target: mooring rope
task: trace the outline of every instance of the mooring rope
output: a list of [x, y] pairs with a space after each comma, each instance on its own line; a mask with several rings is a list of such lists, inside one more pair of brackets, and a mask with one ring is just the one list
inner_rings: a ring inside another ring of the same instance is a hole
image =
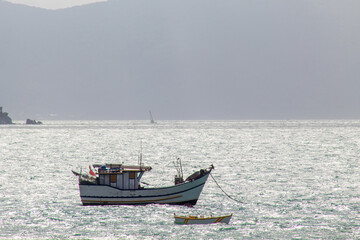
[[222, 191], [226, 196], [234, 201], [238, 202], [239, 203], [243, 203], [244, 205], [244, 202], [238, 200], [233, 198], [222, 189], [221, 186], [220, 186], [210, 172], [210, 175], [214, 181], [217, 185]]

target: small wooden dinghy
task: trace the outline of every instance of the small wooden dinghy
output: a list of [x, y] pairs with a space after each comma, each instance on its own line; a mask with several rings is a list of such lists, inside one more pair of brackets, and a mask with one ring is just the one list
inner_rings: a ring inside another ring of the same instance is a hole
[[204, 216], [197, 217], [199, 216], [190, 216], [192, 215], [186, 216], [178, 216], [174, 214], [175, 222], [177, 224], [202, 224], [221, 223], [229, 223], [232, 216], [232, 214], [230, 215], [220, 216], [202, 217]]

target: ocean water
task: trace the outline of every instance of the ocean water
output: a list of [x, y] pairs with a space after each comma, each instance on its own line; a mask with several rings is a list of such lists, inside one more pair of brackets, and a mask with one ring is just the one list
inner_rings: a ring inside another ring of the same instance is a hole
[[[158, 121], [155, 125], [145, 121], [44, 121], [44, 125], [34, 126], [19, 123], [10, 126], [0, 125], [0, 238], [13, 239], [54, 239], [58, 238], [83, 239], [107, 238], [112, 239], [360, 239], [360, 121], [318, 121]], [[114, 163], [137, 164], [141, 146], [144, 164], [152, 166], [153, 170], [145, 174], [142, 180], [154, 186], [172, 185], [176, 173], [173, 163], [177, 157], [181, 158], [185, 177], [200, 169], [214, 164], [215, 168], [212, 174], [224, 191], [239, 202], [233, 201], [224, 194], [210, 176], [195, 207], [162, 205], [128, 206], [81, 206], [77, 179], [70, 170], [88, 172], [88, 166], [95, 163]], [[195, 225], [174, 225], [173, 213], [182, 214], [215, 215], [234, 213], [229, 224]]]

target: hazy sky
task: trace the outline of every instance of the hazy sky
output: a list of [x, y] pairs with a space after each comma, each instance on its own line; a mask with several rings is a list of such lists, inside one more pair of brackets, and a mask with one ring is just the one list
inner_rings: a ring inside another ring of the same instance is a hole
[[[0, 1], [0, 105], [15, 119], [35, 118], [40, 120], [51, 119], [148, 119], [148, 110], [152, 111], [155, 119], [327, 119], [360, 119], [360, 78], [360, 0], [303, 0], [299, 1], [279, 0], [174, 0], [113, 0], [53, 11]], [[81, 1], [55, 1], [45, 0], [38, 3], [77, 3]], [[65, 5], [43, 5], [42, 8], [65, 8]]]

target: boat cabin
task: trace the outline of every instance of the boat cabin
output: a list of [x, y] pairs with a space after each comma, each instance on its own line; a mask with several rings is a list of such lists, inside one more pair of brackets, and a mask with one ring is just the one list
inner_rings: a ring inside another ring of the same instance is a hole
[[123, 189], [140, 189], [140, 180], [142, 176], [145, 171], [150, 171], [152, 168], [148, 166], [127, 166], [120, 164], [107, 164], [105, 165], [93, 165], [94, 168], [97, 169], [98, 175], [97, 183], [100, 185], [108, 185], [116, 188]]

